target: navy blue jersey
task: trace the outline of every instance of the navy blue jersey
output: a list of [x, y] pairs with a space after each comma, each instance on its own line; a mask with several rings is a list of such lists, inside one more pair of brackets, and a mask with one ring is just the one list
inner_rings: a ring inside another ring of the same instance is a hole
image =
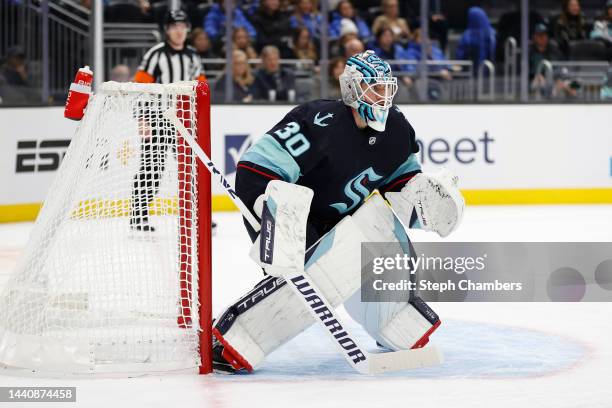
[[236, 180], [236, 192], [247, 206], [251, 207], [257, 197], [264, 193], [266, 184], [272, 179], [279, 179], [311, 188], [314, 192], [309, 221], [332, 226], [345, 216], [355, 211], [364, 200], [375, 188], [383, 192], [399, 189], [421, 169], [416, 154], [419, 150], [414, 130], [396, 105], [390, 109], [385, 131], [378, 132], [368, 127], [364, 129], [358, 128], [350, 108], [341, 101], [333, 100], [316, 100], [295, 107], [275, 126], [245, 152], [238, 164]]

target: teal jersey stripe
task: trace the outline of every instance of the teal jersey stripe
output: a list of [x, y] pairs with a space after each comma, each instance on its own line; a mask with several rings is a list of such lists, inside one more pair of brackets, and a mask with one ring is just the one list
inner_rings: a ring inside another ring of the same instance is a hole
[[266, 202], [266, 206], [267, 206], [269, 211], [273, 218], [276, 219], [277, 205], [273, 198], [271, 197], [267, 197]]
[[332, 248], [334, 242], [335, 232], [335, 228], [324, 235], [321, 239], [316, 245], [314, 251], [306, 263], [304, 268], [306, 270]]
[[417, 158], [416, 154], [411, 154], [407, 160], [397, 168], [395, 172], [394, 172], [379, 185], [385, 185], [402, 175], [415, 171], [420, 170], [421, 166]]
[[265, 134], [262, 138], [249, 148], [240, 159], [242, 161], [248, 161], [268, 169], [281, 176], [283, 180], [288, 182], [293, 183], [300, 177], [300, 167], [294, 159], [272, 136]]

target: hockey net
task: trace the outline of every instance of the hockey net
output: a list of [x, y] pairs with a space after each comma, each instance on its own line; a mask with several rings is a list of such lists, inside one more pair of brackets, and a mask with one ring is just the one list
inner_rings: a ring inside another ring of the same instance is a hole
[[170, 123], [161, 116], [170, 107], [177, 109], [178, 117], [210, 155], [210, 100], [207, 83], [191, 82], [166, 85], [152, 84], [122, 84], [110, 82], [102, 85], [90, 102], [42, 208], [26, 249], [0, 298], [0, 365], [43, 372], [76, 373], [140, 373], [198, 368], [201, 373], [210, 372], [211, 293], [210, 288], [211, 239], [210, 176]]

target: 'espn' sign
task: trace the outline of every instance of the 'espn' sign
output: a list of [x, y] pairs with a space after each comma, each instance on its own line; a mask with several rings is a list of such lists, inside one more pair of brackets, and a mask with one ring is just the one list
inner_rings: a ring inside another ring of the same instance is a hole
[[38, 141], [34, 140], [22, 141], [17, 141], [17, 149], [15, 173], [28, 173], [50, 171], [54, 171], [58, 169], [70, 143], [70, 139], [59, 139], [57, 140], [44, 140]]

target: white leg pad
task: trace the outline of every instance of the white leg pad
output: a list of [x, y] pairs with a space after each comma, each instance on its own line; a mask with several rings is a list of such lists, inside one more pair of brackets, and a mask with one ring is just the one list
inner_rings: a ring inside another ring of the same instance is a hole
[[[361, 284], [361, 242], [387, 242], [385, 253], [389, 250], [400, 250], [405, 246], [407, 239], [400, 222], [380, 195], [374, 194], [351, 216], [347, 216], [328, 233], [318, 241], [314, 250], [307, 258], [305, 269], [330, 303], [336, 307], [354, 295], [359, 297], [359, 291]], [[264, 288], [256, 288], [234, 305], [240, 312], [223, 336], [228, 343], [254, 368], [262, 362], [264, 357], [314, 323], [314, 319], [288, 286], [284, 285], [268, 294]], [[379, 338], [389, 344], [402, 343], [404, 334], [389, 327], [389, 334]], [[259, 300], [249, 308], [240, 306], [255, 298]], [[398, 307], [397, 312], [389, 316], [390, 321], [402, 310]]]
[[428, 320], [411, 304], [407, 302], [382, 303], [360, 302], [360, 293], [357, 293], [345, 302], [345, 307], [350, 316], [361, 324], [371, 337], [384, 346], [394, 351], [410, 349], [418, 345], [421, 340], [428, 340], [424, 336], [432, 327], [432, 323]]
[[[287, 285], [283, 285], [238, 316], [223, 337], [254, 368], [260, 364], [267, 355], [314, 323], [314, 319], [298, 298]], [[307, 271], [317, 285], [333, 306], [338, 306], [360, 288], [360, 258], [354, 256], [359, 250], [361, 241], [366, 239], [350, 217], [346, 217], [331, 231], [323, 237], [307, 263]], [[255, 289], [253, 296], [259, 296]], [[240, 300], [236, 305], [240, 307]]]
[[409, 349], [413, 347], [433, 325], [420, 313], [416, 310], [412, 304], [405, 303], [399, 313], [395, 314], [387, 324], [381, 328], [378, 337], [380, 343], [393, 350]]

